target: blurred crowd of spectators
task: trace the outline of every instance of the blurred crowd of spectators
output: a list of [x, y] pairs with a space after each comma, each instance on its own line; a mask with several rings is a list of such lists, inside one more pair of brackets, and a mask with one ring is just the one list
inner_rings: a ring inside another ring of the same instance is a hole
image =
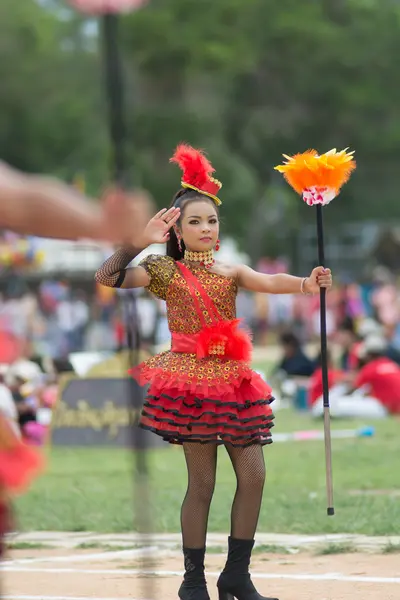
[[[372, 283], [364, 285], [354, 283], [336, 287], [328, 295], [328, 310], [327, 321], [329, 341], [329, 379], [331, 414], [335, 417], [381, 417], [400, 412], [400, 288], [386, 269], [380, 268], [375, 271]], [[288, 379], [296, 382], [296, 392], [316, 417], [323, 414], [321, 360], [319, 355], [305, 348], [305, 343], [318, 338], [319, 298], [314, 296], [309, 306], [309, 316], [292, 323], [280, 336], [282, 359], [276, 370], [282, 380]], [[303, 297], [300, 301], [307, 302]]]
[[[126, 321], [132, 316], [130, 298], [134, 293], [143, 347], [150, 351], [169, 344], [169, 335], [165, 303], [157, 300], [144, 290], [135, 291], [107, 289], [92, 282], [76, 285], [62, 280], [45, 280], [36, 285], [29, 285], [23, 278], [9, 278], [0, 295], [0, 341], [1, 407], [12, 406], [13, 417], [23, 433], [34, 437], [40, 433], [32, 423], [46, 426], [49, 410], [53, 404], [58, 372], [72, 370], [70, 359], [74, 353], [106, 352], [112, 353], [126, 346]], [[379, 410], [370, 402], [372, 414], [395, 413], [400, 411], [400, 289], [387, 271], [379, 269], [371, 282], [363, 285], [353, 282], [335, 285], [327, 297], [327, 324], [330, 352], [329, 382], [331, 389], [332, 414], [357, 414], [366, 407], [365, 398], [376, 400], [384, 410]], [[322, 377], [316, 343], [319, 337], [319, 298], [299, 295], [267, 296], [240, 291], [237, 300], [238, 314], [253, 332], [255, 344], [260, 348], [280, 345], [282, 357], [274, 373], [279, 380], [290, 379], [300, 388], [306, 390], [307, 404], [317, 416], [321, 411]], [[271, 273], [285, 270], [287, 265], [263, 260], [256, 268]], [[364, 401], [362, 408], [356, 404], [362, 394]]]
[[[386, 328], [374, 318], [364, 318], [356, 322], [348, 316], [339, 326], [331, 338], [328, 354], [328, 381], [330, 392], [330, 412], [333, 417], [349, 418], [356, 417], [382, 418], [389, 414], [400, 414], [400, 349], [394, 337], [389, 335], [390, 329]], [[289, 390], [289, 395], [296, 397], [299, 408], [308, 408], [315, 417], [323, 416], [323, 378], [320, 355], [305, 348], [293, 332], [285, 332], [280, 337], [282, 356], [274, 374], [281, 383], [281, 390]]]
[[[43, 281], [39, 286], [9, 285], [7, 291], [0, 294], [0, 363], [9, 363], [22, 354], [30, 356], [47, 356], [57, 360], [66, 359], [72, 352], [116, 351], [125, 344], [125, 306], [129, 299], [130, 292], [111, 290], [91, 283], [83, 287], [73, 286], [66, 281]], [[146, 345], [165, 341], [164, 310], [164, 303], [156, 301], [145, 290], [135, 293], [139, 313], [143, 340]]]

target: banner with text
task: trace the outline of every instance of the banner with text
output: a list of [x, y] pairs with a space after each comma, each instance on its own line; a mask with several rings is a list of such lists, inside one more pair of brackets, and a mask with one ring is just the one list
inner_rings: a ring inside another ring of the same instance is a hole
[[139, 386], [133, 379], [115, 378], [90, 378], [86, 379], [78, 378], [69, 378], [60, 388], [59, 399], [54, 408], [51, 426], [51, 443], [56, 446], [108, 446], [144, 448], [166, 445], [160, 437], [137, 427], [145, 394], [145, 389]]

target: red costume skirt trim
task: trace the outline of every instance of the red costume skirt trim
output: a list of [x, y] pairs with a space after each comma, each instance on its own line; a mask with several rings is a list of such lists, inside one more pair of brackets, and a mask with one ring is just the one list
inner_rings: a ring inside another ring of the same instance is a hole
[[25, 490], [38, 475], [42, 472], [45, 462], [37, 450], [21, 442], [17, 447], [7, 450], [0, 451], [0, 484], [13, 493], [19, 493]]
[[[158, 357], [154, 357], [130, 371], [141, 385], [150, 384], [141, 415], [140, 426], [157, 434], [170, 443], [181, 444], [187, 442], [230, 444], [236, 446], [246, 446], [254, 444], [267, 444], [272, 442], [271, 431], [274, 417], [270, 405], [273, 400], [271, 389], [258, 374], [253, 371], [244, 363], [235, 363], [231, 373], [227, 376], [223, 361], [216, 359], [208, 359], [215, 362], [216, 375], [214, 380], [205, 380], [200, 373], [186, 377], [184, 373], [168, 372], [165, 367], [153, 366]], [[162, 363], [168, 361], [168, 354], [171, 354], [171, 363], [173, 363], [173, 352], [160, 355]], [[196, 361], [200, 368], [204, 361]], [[219, 370], [224, 374], [224, 378], [219, 376]]]

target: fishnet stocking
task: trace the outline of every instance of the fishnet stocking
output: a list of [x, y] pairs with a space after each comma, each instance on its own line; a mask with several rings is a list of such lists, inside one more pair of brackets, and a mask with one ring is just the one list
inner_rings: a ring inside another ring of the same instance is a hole
[[[209, 511], [215, 485], [217, 458], [217, 444], [184, 443], [183, 446], [188, 473], [188, 486], [181, 510], [181, 521], [183, 546], [187, 548], [199, 549], [205, 547]], [[261, 445], [256, 444], [246, 447], [234, 447], [226, 444], [226, 448], [234, 469], [237, 481], [237, 486], [231, 513], [231, 536], [237, 539], [252, 540], [255, 534], [259, 516], [265, 479], [265, 466], [263, 450]]]
[[124, 280], [126, 272], [126, 268], [133, 259], [138, 255], [140, 251], [132, 247], [127, 248], [121, 248], [105, 261], [97, 271], [95, 277], [96, 281], [102, 285], [109, 287], [120, 287]]
[[217, 458], [217, 444], [184, 443], [183, 446], [188, 472], [188, 488], [182, 505], [181, 514], [181, 522], [183, 545], [186, 548], [197, 549], [204, 548], [206, 541], [206, 536], [209, 511], [215, 485]]
[[232, 506], [231, 517], [231, 536], [236, 539], [249, 540], [253, 540], [256, 530], [260, 511], [265, 480], [265, 465], [262, 445], [255, 444], [247, 447], [234, 447], [230, 445], [226, 445], [226, 449], [230, 457], [237, 479], [237, 485], [236, 492]]

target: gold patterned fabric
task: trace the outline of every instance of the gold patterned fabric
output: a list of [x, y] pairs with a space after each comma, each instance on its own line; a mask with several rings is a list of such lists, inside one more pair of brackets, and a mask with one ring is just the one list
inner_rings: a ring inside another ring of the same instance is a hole
[[[244, 361], [227, 360], [215, 354], [199, 360], [195, 354], [167, 351], [152, 357], [131, 371], [142, 385], [150, 384], [141, 420], [142, 427], [149, 429], [173, 443], [182, 443], [187, 440], [203, 442], [230, 443], [234, 445], [245, 445], [253, 443], [269, 443], [273, 417], [269, 404], [272, 400], [271, 388]], [[188, 334], [197, 334], [202, 326], [186, 281], [172, 258], [162, 256], [150, 255], [140, 263], [152, 279], [147, 289], [159, 298], [166, 300], [168, 322], [171, 333]], [[216, 274], [199, 265], [183, 261], [200, 282], [215, 305], [224, 320], [233, 320], [236, 315], [237, 284], [234, 279]], [[203, 314], [207, 323], [211, 325], [212, 321], [201, 299], [198, 295]]]
[[150, 284], [147, 289], [159, 299], [166, 300], [167, 292], [171, 281], [176, 272], [177, 268], [173, 259], [167, 256], [155, 255], [149, 255], [138, 264], [145, 269], [150, 278]]
[[[186, 282], [172, 258], [164, 256], [150, 255], [139, 264], [147, 271], [151, 279], [148, 289], [151, 293], [167, 302], [167, 315], [170, 332], [185, 333], [197, 333], [202, 327]], [[218, 275], [207, 270], [201, 266], [183, 261], [198, 279], [213, 301], [222, 317], [227, 320], [234, 319], [236, 315], [236, 306], [237, 284], [234, 279]], [[208, 314], [199, 296], [200, 302], [203, 306], [203, 313], [206, 319], [212, 324]]]

